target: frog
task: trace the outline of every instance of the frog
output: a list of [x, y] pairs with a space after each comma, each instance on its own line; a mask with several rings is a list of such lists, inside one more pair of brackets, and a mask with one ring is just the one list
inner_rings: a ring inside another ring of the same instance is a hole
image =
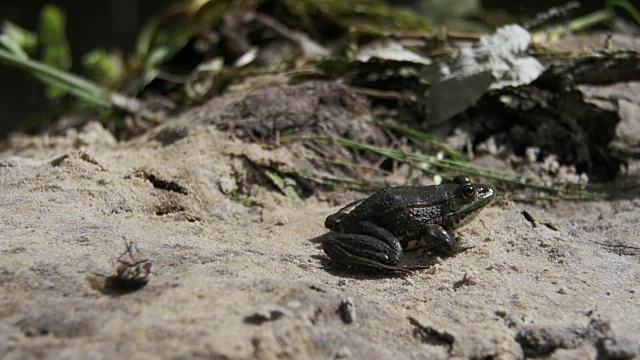
[[323, 251], [334, 262], [344, 266], [368, 269], [396, 271], [410, 271], [426, 267], [416, 267], [410, 268], [398, 266], [405, 250], [425, 249], [438, 255], [450, 256], [466, 250], [469, 246], [460, 246], [451, 231], [471, 222], [496, 196], [496, 192], [491, 186], [472, 183], [468, 177], [460, 175], [447, 182], [429, 186], [401, 186], [384, 188], [367, 198], [353, 201], [325, 219], [325, 227], [333, 232], [327, 234], [322, 244]]

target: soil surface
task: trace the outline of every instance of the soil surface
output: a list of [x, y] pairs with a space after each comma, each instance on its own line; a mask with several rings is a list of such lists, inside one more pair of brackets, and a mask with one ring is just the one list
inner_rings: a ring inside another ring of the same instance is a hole
[[[164, 125], [135, 140], [119, 143], [98, 122], [58, 135], [13, 137], [0, 155], [0, 353], [4, 359], [47, 358], [155, 358], [274, 359], [278, 358], [433, 359], [519, 359], [527, 357], [618, 359], [640, 357], [640, 198], [593, 202], [559, 202], [539, 205], [515, 203], [502, 195], [469, 224], [455, 233], [463, 244], [474, 247], [450, 258], [435, 258], [419, 251], [405, 254], [408, 261], [434, 264], [428, 269], [405, 274], [359, 272], [334, 266], [320, 250], [324, 219], [357, 194], [323, 191], [300, 202], [281, 195], [255, 168], [256, 162], [296, 167], [296, 152], [284, 147], [269, 149], [239, 138], [227, 130], [197, 118], [197, 111]], [[115, 261], [126, 251], [125, 240], [134, 242], [152, 264], [148, 285], [136, 290], [108, 288], [107, 276], [113, 277]], [[639, 173], [635, 164], [628, 176]]]

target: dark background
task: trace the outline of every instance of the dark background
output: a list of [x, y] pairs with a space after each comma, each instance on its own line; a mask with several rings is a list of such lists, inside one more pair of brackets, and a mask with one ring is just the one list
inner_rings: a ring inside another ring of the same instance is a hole
[[[67, 15], [67, 34], [73, 58], [72, 71], [78, 70], [82, 55], [98, 47], [122, 49], [126, 53], [133, 53], [138, 32], [148, 18], [157, 11], [173, 1], [167, 0], [139, 0], [79, 1], [75, 0], [59, 1], [3, 0], [0, 3], [0, 20], [8, 20], [30, 30], [36, 30], [40, 10], [42, 6], [48, 3], [55, 4], [65, 10]], [[0, 118], [0, 139], [17, 124], [26, 119], [36, 112], [46, 110], [50, 103], [44, 95], [44, 86], [19, 69], [0, 64], [0, 110], [2, 114]]]
[[[67, 15], [67, 32], [74, 63], [72, 71], [77, 70], [82, 55], [97, 47], [112, 48], [121, 48], [126, 54], [133, 52], [138, 32], [148, 18], [157, 11], [173, 1], [169, 0], [120, 0], [98, 1], [79, 1], [75, 0], [57, 1], [1, 0], [0, 5], [0, 20], [8, 20], [30, 30], [37, 30], [37, 21], [40, 9], [44, 4], [53, 3], [64, 9]], [[0, 110], [2, 114], [0, 118], [0, 139], [17, 124], [36, 113], [45, 110], [50, 104], [43, 94], [44, 87], [20, 70], [0, 64]], [[488, 9], [500, 9], [517, 14], [535, 14], [551, 7], [566, 3], [568, 1], [548, 0], [527, 1], [483, 0], [482, 7]], [[583, 14], [593, 11], [603, 6], [603, 1], [582, 1], [582, 7], [579, 12]], [[401, 1], [388, 1], [396, 4], [407, 5], [419, 3], [421, 0], [405, 0]]]

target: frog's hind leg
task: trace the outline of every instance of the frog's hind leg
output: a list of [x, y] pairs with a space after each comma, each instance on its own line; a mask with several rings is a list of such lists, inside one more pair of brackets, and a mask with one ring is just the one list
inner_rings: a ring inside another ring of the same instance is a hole
[[394, 259], [394, 256], [389, 257], [390, 248], [382, 241], [376, 238], [370, 236], [353, 234], [342, 234], [338, 233], [333, 235], [322, 243], [322, 247], [325, 253], [335, 262], [343, 265], [357, 267], [363, 267], [373, 269], [381, 269], [393, 271], [409, 271], [412, 269], [407, 269], [395, 266], [399, 261]]
[[363, 235], [374, 238], [374, 239], [383, 243], [388, 247], [387, 253], [391, 262], [395, 265], [400, 261], [403, 253], [402, 245], [396, 236], [389, 231], [368, 221], [363, 221], [347, 226], [343, 232], [347, 234], [356, 234]]

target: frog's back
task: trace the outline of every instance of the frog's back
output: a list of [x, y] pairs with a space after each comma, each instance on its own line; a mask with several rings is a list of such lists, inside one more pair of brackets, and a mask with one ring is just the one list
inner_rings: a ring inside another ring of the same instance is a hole
[[439, 209], [443, 203], [453, 196], [456, 187], [449, 184], [441, 184], [443, 185], [425, 187], [423, 186], [403, 186], [386, 188], [374, 194], [360, 203], [347, 215], [342, 219], [351, 222], [365, 221], [386, 222], [386, 219], [409, 217], [413, 216], [419, 213], [424, 214], [427, 218], [431, 213], [433, 217], [440, 211], [428, 211]]

